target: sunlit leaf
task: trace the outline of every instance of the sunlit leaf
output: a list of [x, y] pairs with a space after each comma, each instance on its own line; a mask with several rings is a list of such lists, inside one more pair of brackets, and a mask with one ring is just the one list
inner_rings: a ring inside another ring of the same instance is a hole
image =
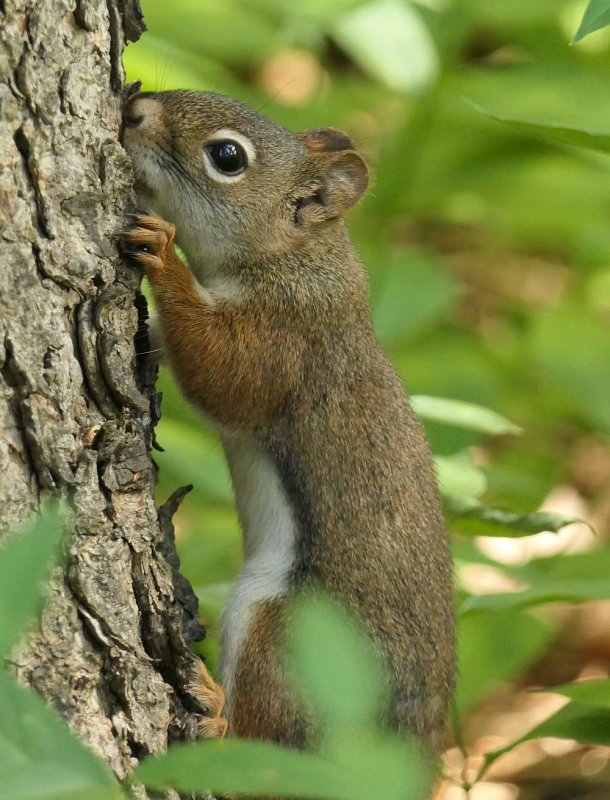
[[3, 800], [65, 800], [83, 798], [94, 800], [117, 800], [123, 796], [110, 772], [103, 763], [73, 735], [66, 724], [36, 695], [20, 686], [10, 676], [0, 673], [0, 795]]
[[465, 613], [488, 609], [518, 609], [550, 602], [575, 602], [610, 599], [610, 583], [608, 576], [610, 569], [610, 547], [605, 546], [591, 552], [572, 554], [565, 554], [535, 559], [524, 565], [511, 567], [510, 572], [518, 579], [528, 584], [529, 588], [522, 591], [496, 593], [469, 597], [463, 602], [460, 612]]
[[433, 780], [429, 765], [422, 757], [422, 753], [415, 742], [410, 742], [391, 733], [374, 728], [341, 727], [336, 729], [336, 735], [326, 738], [323, 743], [322, 752], [324, 756], [339, 764], [349, 772], [358, 783], [364, 796], [375, 797], [382, 797], [386, 800], [403, 800], [407, 797], [411, 800], [423, 800], [429, 796], [429, 788]]
[[548, 512], [534, 512], [527, 514], [520, 514], [490, 507], [474, 502], [457, 498], [450, 498], [446, 504], [446, 509], [451, 519], [453, 528], [457, 531], [479, 536], [507, 537], [512, 538], [530, 535], [542, 532], [557, 532], [567, 525], [582, 523], [587, 524], [580, 518], [571, 518], [561, 514]]
[[593, 130], [583, 127], [572, 127], [545, 120], [520, 118], [492, 112], [471, 101], [471, 105], [479, 112], [492, 119], [507, 124], [525, 134], [554, 142], [606, 153], [610, 153], [610, 132]]
[[321, 753], [316, 755], [260, 742], [232, 740], [221, 742], [202, 742], [172, 747], [167, 754], [145, 759], [131, 777], [130, 781], [161, 789], [171, 787], [181, 792], [205, 792], [341, 800], [401, 800], [407, 795], [415, 800], [426, 795], [429, 777], [414, 746], [397, 736], [380, 729], [381, 705], [387, 680], [367, 638], [336, 604], [317, 596], [307, 596], [299, 599], [289, 613], [287, 665], [303, 697], [307, 699], [320, 724]]
[[607, 579], [610, 574], [610, 546], [606, 544], [588, 552], [572, 553], [562, 553], [549, 557], [536, 558], [518, 567], [513, 567], [522, 579], [533, 585], [540, 585], [559, 582], [574, 581], [591, 581]]
[[572, 43], [576, 43], [591, 33], [600, 29], [610, 24], [610, 0], [590, 0], [580, 25], [573, 39]]
[[479, 497], [487, 490], [487, 482], [483, 472], [473, 464], [465, 452], [451, 456], [435, 456], [434, 460], [436, 473], [441, 492], [445, 498], [466, 498], [470, 499]]
[[606, 578], [553, 581], [521, 591], [496, 593], [468, 597], [461, 606], [460, 613], [464, 614], [489, 609], [510, 609], [525, 608], [552, 602], [580, 602], [598, 600], [610, 600], [610, 581]]
[[507, 611], [491, 611], [474, 615], [458, 616], [458, 662], [460, 666], [457, 681], [456, 700], [458, 711], [464, 712], [483, 699], [502, 683], [513, 679], [518, 675], [542, 653], [553, 635], [553, 627], [520, 610], [511, 609]]
[[[231, 739], [220, 742], [201, 741], [196, 743], [175, 745], [165, 754], [145, 759], [130, 777], [131, 783], [141, 783], [158, 789], [173, 788], [183, 793], [228, 793], [240, 795], [286, 796], [319, 800], [400, 800], [407, 796], [417, 799], [423, 797], [422, 768], [409, 753], [404, 743], [383, 737], [371, 747], [371, 741], [365, 731], [361, 741], [352, 741], [352, 756], [358, 758], [362, 768], [356, 771], [324, 757], [260, 742]], [[376, 757], [384, 769], [375, 769]]]
[[551, 717], [530, 731], [523, 741], [547, 736], [551, 737], [573, 739], [586, 744], [593, 744], [610, 745], [610, 733], [609, 716], [606, 709], [594, 708], [574, 702], [571, 702]]
[[31, 530], [14, 533], [0, 549], [0, 644], [0, 660], [7, 656], [27, 624], [36, 616], [42, 605], [41, 594], [42, 582], [49, 573], [53, 558], [57, 556], [62, 533], [61, 519], [57, 508], [51, 508], [38, 516]]
[[572, 702], [565, 706], [548, 719], [535, 727], [522, 737], [502, 749], [486, 754], [483, 772], [501, 756], [524, 742], [543, 737], [552, 737], [566, 739], [572, 739], [584, 744], [591, 744], [610, 745], [610, 734], [609, 715], [606, 709], [595, 708]]
[[503, 416], [492, 410], [476, 404], [462, 401], [423, 395], [412, 396], [411, 401], [415, 411], [421, 418], [492, 435], [511, 434], [521, 434], [521, 429]]
[[324, 727], [350, 726], [356, 729], [374, 724], [379, 715], [386, 685], [382, 665], [373, 655], [370, 642], [354, 622], [348, 619], [342, 609], [326, 600], [308, 597], [300, 600], [294, 609], [288, 642], [288, 663], [296, 684], [302, 692]]
[[419, 91], [434, 81], [439, 73], [439, 59], [434, 42], [422, 18], [414, 7], [399, 0], [374, 0], [339, 18], [332, 31], [333, 36], [340, 46], [368, 73], [391, 88], [401, 91]]
[[591, 706], [610, 711], [610, 678], [603, 679], [582, 681], [551, 687], [547, 687], [542, 691], [560, 694], [571, 699], [581, 705]]
[[316, 756], [277, 747], [270, 744], [250, 741], [228, 740], [221, 742], [201, 742], [175, 745], [165, 754], [144, 760], [131, 776], [131, 781], [160, 789], [171, 787], [180, 792], [206, 792], [256, 793], [268, 796], [284, 795], [298, 797], [347, 798], [358, 789], [350, 775], [344, 774], [331, 763]]

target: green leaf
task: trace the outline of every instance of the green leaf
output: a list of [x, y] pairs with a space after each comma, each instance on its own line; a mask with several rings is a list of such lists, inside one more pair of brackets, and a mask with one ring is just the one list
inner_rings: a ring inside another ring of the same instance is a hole
[[610, 575], [610, 544], [586, 552], [570, 554], [563, 553], [549, 557], [536, 558], [529, 562], [518, 567], [514, 567], [510, 570], [523, 580], [532, 585], [548, 585], [552, 583], [572, 581], [602, 581]]
[[339, 606], [319, 597], [304, 597], [295, 604], [287, 645], [289, 669], [297, 685], [325, 728], [344, 727], [363, 729], [373, 724], [378, 717], [384, 698], [385, 677], [382, 665], [374, 655], [370, 642], [353, 620], [349, 619]]
[[551, 602], [578, 602], [602, 600], [610, 600], [610, 581], [606, 578], [602, 578], [555, 581], [521, 591], [471, 596], [465, 600], [460, 609], [460, 613], [464, 614], [491, 609], [514, 609], [530, 607]]
[[413, 800], [423, 800], [428, 797], [433, 777], [416, 744], [393, 734], [379, 731], [372, 727], [367, 729], [344, 727], [337, 731], [337, 735], [331, 739], [326, 739], [323, 745], [323, 755], [335, 762], [341, 764], [358, 783], [361, 794], [365, 797], [387, 800], [403, 800], [407, 797]]
[[0, 794], [3, 800], [63, 800], [85, 798], [93, 800], [116, 800], [123, 796], [110, 772], [101, 761], [75, 737], [64, 722], [36, 695], [20, 686], [8, 675], [0, 673]]
[[482, 495], [487, 489], [487, 483], [484, 473], [472, 463], [467, 453], [461, 453], [450, 456], [435, 456], [434, 461], [436, 473], [441, 492], [450, 502], [455, 499], [476, 498]]
[[446, 504], [446, 510], [452, 521], [452, 527], [457, 531], [471, 535], [515, 538], [535, 534], [541, 532], [557, 532], [565, 526], [578, 523], [587, 524], [584, 520], [577, 518], [570, 518], [560, 514], [547, 512], [534, 512], [527, 514], [519, 514], [485, 506], [478, 503], [458, 498], [449, 498]]
[[38, 516], [30, 531], [13, 533], [0, 550], [0, 618], [3, 622], [0, 626], [0, 659], [7, 657], [11, 649], [28, 623], [32, 621], [40, 611], [42, 605], [41, 594], [42, 583], [49, 573], [53, 557], [57, 556], [62, 530], [58, 508], [51, 508]]
[[332, 764], [317, 757], [261, 742], [230, 740], [219, 742], [202, 742], [173, 745], [166, 754], [147, 758], [139, 765], [130, 777], [131, 783], [142, 783], [149, 787], [160, 789], [172, 788], [182, 793], [193, 792], [206, 792], [259, 793], [266, 796], [287, 795], [297, 797], [309, 797], [321, 792], [320, 798], [333, 798], [341, 796], [343, 781], [350, 776], [338, 775]]
[[584, 681], [546, 688], [542, 691], [560, 694], [571, 699], [581, 705], [591, 706], [610, 711], [610, 678]]
[[339, 18], [332, 31], [332, 35], [339, 44], [365, 72], [391, 88], [401, 91], [420, 91], [435, 80], [439, 72], [439, 59], [434, 42], [422, 18], [414, 7], [399, 0], [374, 0]]
[[606, 153], [610, 153], [610, 132], [593, 130], [583, 127], [572, 127], [546, 120], [530, 120], [492, 112], [469, 99], [469, 104], [480, 113], [499, 122], [505, 123], [527, 135], [554, 142]]
[[520, 434], [522, 430], [500, 414], [483, 406], [458, 400], [420, 395], [411, 397], [411, 401], [415, 411], [421, 418], [491, 435], [514, 434]]
[[368, 640], [337, 605], [319, 597], [304, 596], [292, 607], [290, 615], [288, 663], [303, 692], [324, 723], [321, 754], [305, 753], [267, 743], [232, 739], [221, 742], [203, 742], [173, 746], [166, 754], [145, 759], [130, 778], [131, 783], [142, 783], [158, 789], [173, 788], [183, 793], [220, 793], [336, 800], [402, 800], [407, 796], [417, 800], [426, 796], [429, 776], [414, 746], [397, 736], [378, 729], [380, 705], [384, 696], [385, 676]]
[[[282, 796], [323, 800], [397, 800], [405, 796], [418, 797], [419, 793], [409, 794], [415, 787], [408, 775], [405, 782], [404, 766], [408, 753], [403, 743], [400, 754], [402, 766], [397, 785], [395, 769], [387, 774], [376, 772], [373, 777], [368, 768], [368, 779], [346, 767], [319, 756], [260, 742], [229, 739], [221, 742], [203, 741], [191, 744], [173, 745], [166, 754], [145, 759], [130, 777], [132, 783], [142, 783], [151, 788], [162, 789], [173, 788], [182, 793], [224, 793], [258, 795], [273, 797]], [[365, 735], [354, 751], [366, 763], [369, 754], [368, 743]], [[421, 768], [415, 775], [416, 780], [421, 780]]]
[[608, 576], [610, 569], [610, 547], [606, 546], [590, 552], [535, 559], [520, 567], [512, 567], [510, 571], [515, 577], [529, 584], [530, 588], [523, 591], [472, 596], [465, 600], [460, 613], [467, 613], [489, 609], [517, 609], [549, 602], [579, 602], [610, 599], [610, 583]]
[[610, 715], [606, 709], [593, 708], [573, 702], [565, 706], [547, 720], [535, 727], [522, 737], [502, 749], [486, 754], [483, 768], [479, 777], [501, 756], [524, 742], [543, 737], [552, 737], [576, 740], [584, 744], [591, 744], [610, 745]]
[[610, 24], [610, 0], [590, 0], [580, 25], [571, 43], [575, 44], [586, 36]]
[[610, 745], [610, 716], [606, 710], [598, 709], [572, 702], [565, 706], [552, 716], [530, 731], [521, 741], [548, 736], [551, 737], [573, 739], [586, 744], [593, 744]]
[[458, 660], [459, 668], [456, 693], [456, 702], [459, 712], [463, 713], [482, 700], [502, 683], [512, 680], [523, 672], [547, 647], [554, 633], [553, 628], [526, 612], [511, 609], [507, 611], [494, 611], [458, 617]]

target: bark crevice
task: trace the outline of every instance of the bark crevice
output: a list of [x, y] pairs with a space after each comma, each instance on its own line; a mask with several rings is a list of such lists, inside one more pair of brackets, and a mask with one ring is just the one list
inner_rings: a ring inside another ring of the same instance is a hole
[[21, 126], [14, 134], [14, 139], [17, 148], [22, 157], [23, 166], [28, 175], [29, 183], [34, 193], [37, 216], [37, 223], [38, 229], [42, 235], [49, 239], [54, 239], [55, 235], [52, 229], [52, 224], [48, 207], [41, 189], [38, 177], [39, 171], [39, 166], [35, 157], [30, 139], [31, 134], [26, 133], [25, 126]]

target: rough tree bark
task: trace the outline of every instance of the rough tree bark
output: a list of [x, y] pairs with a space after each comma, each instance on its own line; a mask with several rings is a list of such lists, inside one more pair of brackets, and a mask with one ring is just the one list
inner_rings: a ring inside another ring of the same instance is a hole
[[64, 574], [56, 580], [39, 630], [16, 657], [15, 673], [60, 712], [75, 731], [123, 777], [142, 754], [161, 751], [171, 739], [193, 738], [196, 725], [193, 701], [184, 691], [192, 658], [188, 641], [201, 638], [195, 598], [187, 582], [179, 576], [171, 518], [178, 496], [158, 513], [153, 499], [154, 469], [150, 454], [156, 405], [149, 364], [136, 363], [133, 340], [138, 326], [138, 277], [122, 265], [110, 234], [122, 224], [122, 213], [131, 196], [130, 164], [118, 140], [123, 73], [121, 55], [125, 38], [136, 40], [143, 27], [138, 0], [0, 0], [0, 527], [6, 530], [22, 525], [50, 493], [59, 493], [72, 499], [74, 533]]

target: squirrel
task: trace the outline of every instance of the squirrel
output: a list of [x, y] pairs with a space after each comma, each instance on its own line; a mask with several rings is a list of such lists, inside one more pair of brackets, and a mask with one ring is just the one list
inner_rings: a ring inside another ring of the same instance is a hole
[[[185, 396], [219, 431], [231, 474], [243, 536], [244, 563], [224, 614], [221, 637], [221, 685], [215, 683], [203, 665], [194, 692], [209, 709], [202, 735], [233, 735], [307, 748], [312, 730], [283, 682], [280, 655], [286, 613], [292, 598], [300, 591], [319, 588], [337, 599], [358, 619], [389, 666], [391, 697], [386, 724], [415, 734], [429, 752], [438, 754], [454, 683], [454, 622], [451, 558], [428, 444], [400, 381], [373, 334], [365, 271], [342, 219], [368, 189], [368, 168], [348, 136], [334, 128], [321, 128], [295, 134], [242, 103], [215, 93], [179, 90], [132, 94], [124, 106], [121, 139], [133, 162], [138, 200], [147, 213], [135, 213], [119, 236], [123, 252], [148, 278], [156, 303], [166, 357]], [[176, 255], [175, 241], [185, 253], [189, 267]]]

